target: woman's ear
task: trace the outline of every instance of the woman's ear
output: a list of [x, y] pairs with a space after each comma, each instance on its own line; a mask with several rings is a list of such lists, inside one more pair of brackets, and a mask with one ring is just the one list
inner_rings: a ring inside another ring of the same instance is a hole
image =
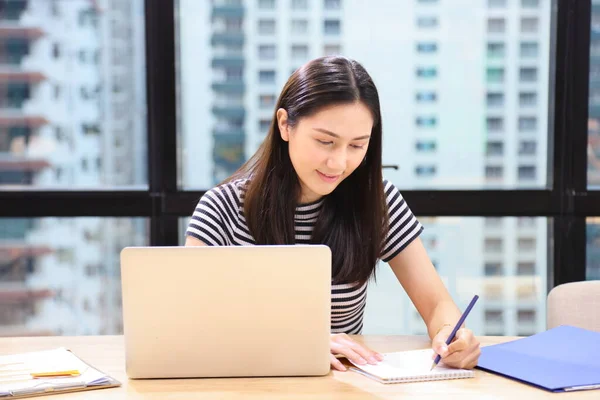
[[290, 128], [288, 124], [288, 114], [286, 110], [282, 108], [279, 108], [276, 114], [278, 127], [279, 127], [280, 134], [282, 139], [287, 142], [289, 141]]

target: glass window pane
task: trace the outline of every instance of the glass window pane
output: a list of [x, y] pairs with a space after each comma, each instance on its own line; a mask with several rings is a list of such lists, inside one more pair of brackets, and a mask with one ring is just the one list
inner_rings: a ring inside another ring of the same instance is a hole
[[586, 247], [586, 280], [600, 280], [600, 217], [591, 217], [587, 218]]
[[120, 267], [120, 252], [124, 247], [148, 245], [149, 231], [148, 220], [144, 218], [83, 218], [0, 218], [0, 303], [0, 336], [75, 335], [89, 335], [122, 334]]
[[0, 22], [6, 25], [0, 34], [0, 187], [30, 186], [39, 189], [109, 188], [115, 186], [142, 189], [147, 186], [147, 162], [144, 32], [144, 0], [106, 2], [101, 8], [85, 1], [58, 0], [53, 2], [39, 1], [4, 2]]
[[[548, 120], [551, 40], [551, 2], [516, 0], [512, 1], [477, 1], [468, 6], [445, 7], [443, 1], [415, 1], [410, 11], [402, 1], [254, 0], [226, 5], [221, 1], [178, 0], [178, 102], [180, 168], [179, 185], [188, 189], [209, 189], [231, 174], [254, 154], [265, 135], [263, 129], [273, 116], [273, 109], [260, 99], [263, 94], [272, 94], [277, 97], [292, 72], [312, 58], [324, 55], [343, 55], [361, 62], [372, 76], [378, 88], [384, 128], [383, 165], [399, 165], [397, 170], [385, 169], [385, 177], [406, 189], [482, 189], [547, 188], [547, 178], [549, 125]], [[233, 156], [223, 166], [215, 157], [231, 143]], [[196, 22], [204, 15], [214, 15], [208, 27]], [[346, 27], [370, 26], [368, 38], [359, 30]], [[227, 103], [223, 97], [241, 98], [241, 103]], [[417, 148], [415, 142], [433, 142], [431, 146]], [[228, 105], [226, 110], [214, 108], [217, 102]], [[435, 148], [435, 152], [424, 152], [424, 148]], [[597, 97], [600, 108], [600, 86]], [[226, 8], [228, 12], [214, 12]]]
[[590, 56], [590, 74], [589, 78], [588, 137], [587, 155], [588, 161], [587, 176], [588, 188], [596, 190], [600, 188], [600, 8], [597, 1], [593, 1], [591, 21]]

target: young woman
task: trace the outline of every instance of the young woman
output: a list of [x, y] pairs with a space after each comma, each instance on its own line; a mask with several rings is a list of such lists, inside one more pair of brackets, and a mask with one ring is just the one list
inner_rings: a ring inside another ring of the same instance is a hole
[[378, 93], [370, 76], [358, 62], [342, 57], [324, 57], [309, 62], [292, 74], [279, 96], [267, 138], [253, 157], [225, 182], [205, 194], [197, 206], [187, 229], [186, 246], [210, 245], [215, 246], [240, 245], [324, 244], [330, 246], [332, 257], [331, 364], [337, 370], [346, 369], [334, 355], [342, 355], [360, 364], [382, 361], [382, 356], [352, 340], [348, 335], [361, 333], [368, 280], [375, 275], [376, 262], [380, 259], [388, 263], [425, 322], [435, 352], [441, 355], [445, 364], [461, 368], [474, 368], [480, 354], [478, 342], [469, 329], [462, 327], [449, 347], [445, 343], [459, 317], [460, 313], [429, 259], [419, 237], [423, 228], [412, 213], [396, 187], [382, 178], [382, 126]]

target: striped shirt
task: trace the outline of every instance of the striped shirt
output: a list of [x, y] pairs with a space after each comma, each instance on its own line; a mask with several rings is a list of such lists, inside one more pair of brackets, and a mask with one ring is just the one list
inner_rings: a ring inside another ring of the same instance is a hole
[[[187, 228], [186, 234], [200, 240], [207, 245], [214, 246], [245, 245], [254, 245], [255, 241], [248, 229], [243, 210], [243, 203], [246, 180], [236, 180], [210, 190], [200, 199]], [[389, 262], [412, 241], [420, 234], [423, 228], [408, 206], [396, 187], [388, 181], [384, 181], [384, 185], [389, 213], [389, 230], [380, 259], [385, 262]], [[363, 315], [366, 303], [367, 284], [345, 283], [332, 285], [331, 320], [331, 333], [361, 334], [363, 325]], [[295, 214], [295, 238], [297, 244], [308, 244], [323, 203], [322, 199], [316, 202], [297, 206]]]

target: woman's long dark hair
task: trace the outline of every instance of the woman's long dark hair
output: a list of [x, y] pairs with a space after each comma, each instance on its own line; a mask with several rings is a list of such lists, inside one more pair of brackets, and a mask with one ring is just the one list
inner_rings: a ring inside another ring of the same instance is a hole
[[382, 127], [378, 92], [370, 76], [358, 62], [344, 57], [335, 56], [319, 58], [311, 61], [293, 73], [280, 94], [267, 137], [256, 153], [227, 181], [242, 178], [250, 178], [244, 200], [244, 212], [248, 227], [257, 244], [270, 245], [295, 244], [295, 224], [294, 217], [301, 191], [299, 180], [289, 157], [288, 143], [282, 139], [275, 114], [280, 107], [288, 112], [288, 125], [295, 126], [301, 118], [309, 116], [328, 106], [361, 102], [369, 108], [374, 121], [366, 157], [359, 167], [330, 194], [325, 196], [320, 213], [312, 234], [311, 243], [328, 245], [332, 252], [332, 277], [334, 283], [366, 282], [374, 272], [388, 229], [388, 216], [382, 176]]

